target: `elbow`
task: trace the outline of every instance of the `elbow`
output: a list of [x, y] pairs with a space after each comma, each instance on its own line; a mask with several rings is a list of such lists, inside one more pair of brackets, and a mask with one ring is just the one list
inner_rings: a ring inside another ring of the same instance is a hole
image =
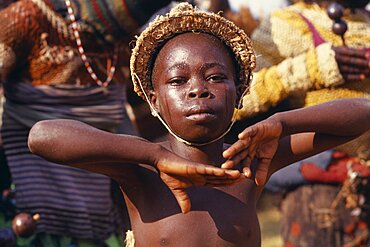
[[29, 133], [28, 140], [28, 146], [30, 151], [34, 154], [39, 155], [41, 150], [45, 149], [47, 145], [47, 141], [49, 134], [47, 134], [48, 123], [48, 119], [43, 121], [37, 122], [38, 123], [34, 124]]

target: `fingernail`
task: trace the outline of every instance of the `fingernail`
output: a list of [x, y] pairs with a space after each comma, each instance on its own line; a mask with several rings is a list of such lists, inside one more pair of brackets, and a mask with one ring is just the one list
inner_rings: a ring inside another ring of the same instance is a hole
[[250, 176], [250, 171], [245, 171], [244, 174], [248, 179]]
[[259, 185], [259, 183], [257, 179], [255, 179], [255, 182], [258, 187]]

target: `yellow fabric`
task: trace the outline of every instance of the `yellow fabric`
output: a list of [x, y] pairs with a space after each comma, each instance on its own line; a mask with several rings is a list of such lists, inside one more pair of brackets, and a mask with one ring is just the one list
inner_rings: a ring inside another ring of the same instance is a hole
[[[369, 97], [369, 89], [370, 79], [368, 78], [361, 82], [349, 84], [344, 82], [335, 59], [335, 54], [331, 47], [342, 45], [341, 38], [331, 31], [332, 21], [326, 14], [326, 10], [321, 8], [316, 4], [308, 4], [300, 2], [286, 8], [273, 12], [270, 18], [265, 19], [252, 35], [252, 39], [257, 58], [257, 71], [251, 84], [250, 93], [243, 98], [243, 109], [238, 111], [238, 119], [247, 118], [268, 110], [283, 100], [289, 98], [293, 102], [294, 95], [305, 96], [305, 106], [316, 104], [337, 98], [350, 97]], [[344, 18], [348, 25], [348, 30], [345, 35], [346, 44], [350, 47], [357, 48], [363, 48], [370, 47], [370, 17], [363, 11], [357, 11], [353, 13], [346, 13]], [[314, 26], [323, 39], [328, 42], [315, 47], [311, 31], [299, 13], [309, 20]]]
[[305, 98], [305, 106], [310, 106], [329, 101], [335, 99], [343, 98], [358, 97], [365, 97], [369, 99], [370, 99], [370, 96], [368, 92], [366, 92], [358, 91], [346, 88], [342, 88], [336, 89], [335, 89], [328, 88], [317, 91], [313, 91], [309, 92]]
[[319, 69], [316, 54], [314, 49], [310, 50], [306, 53], [306, 62], [308, 70], [309, 78], [310, 82], [312, 82], [313, 86], [315, 89], [319, 89], [321, 84], [322, 80]]
[[[255, 84], [255, 87], [253, 87], [253, 91], [254, 89], [259, 97], [260, 95], [260, 101], [264, 104], [267, 102], [271, 102], [273, 106], [274, 105], [283, 97], [287, 95], [285, 91], [282, 83], [279, 76], [276, 71], [278, 69], [275, 67], [273, 67], [269, 69], [264, 69], [258, 74], [256, 79], [258, 83]], [[260, 81], [259, 82], [259, 78], [264, 78]]]

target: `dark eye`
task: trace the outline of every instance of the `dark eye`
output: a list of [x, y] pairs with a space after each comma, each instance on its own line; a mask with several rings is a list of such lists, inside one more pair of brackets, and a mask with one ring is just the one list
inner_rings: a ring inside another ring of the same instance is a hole
[[174, 86], [181, 85], [185, 83], [186, 83], [186, 79], [181, 77], [177, 77], [170, 79], [168, 82], [169, 84]]
[[215, 74], [208, 76], [206, 79], [207, 81], [212, 82], [221, 82], [225, 80], [226, 78], [227, 77], [223, 74]]

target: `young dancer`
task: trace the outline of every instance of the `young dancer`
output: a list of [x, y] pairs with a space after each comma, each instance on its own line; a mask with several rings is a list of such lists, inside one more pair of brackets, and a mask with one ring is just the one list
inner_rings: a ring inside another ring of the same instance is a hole
[[255, 59], [249, 40], [243, 32], [233, 24], [220, 16], [195, 9], [190, 5], [183, 3], [174, 8], [169, 14], [156, 18], [138, 38], [131, 60], [131, 71], [138, 94], [147, 100], [153, 111], [167, 127], [171, 134], [164, 143], [152, 143], [138, 137], [108, 133], [73, 120], [54, 120], [38, 122], [32, 129], [29, 138], [29, 146], [32, 152], [55, 162], [110, 176], [119, 183], [127, 203], [136, 246], [260, 246], [260, 233], [256, 210], [256, 203], [263, 184], [273, 172], [288, 164], [357, 137], [369, 128], [365, 120], [370, 117], [370, 102], [364, 99], [339, 100], [310, 108], [277, 114], [266, 120], [248, 128], [240, 134], [240, 140], [228, 148], [223, 141], [223, 137], [230, 127], [233, 120], [234, 107], [240, 105], [239, 100], [249, 83]]

